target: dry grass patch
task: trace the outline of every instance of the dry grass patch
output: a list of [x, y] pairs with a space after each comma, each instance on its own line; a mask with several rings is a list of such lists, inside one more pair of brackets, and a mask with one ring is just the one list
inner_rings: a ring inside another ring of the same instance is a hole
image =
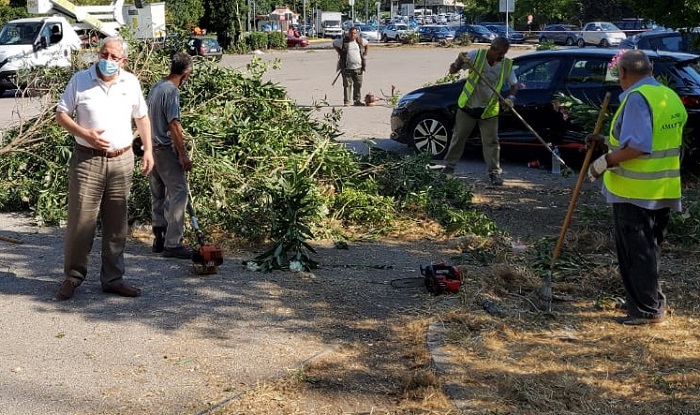
[[[683, 255], [666, 255], [662, 260], [662, 286], [669, 300], [673, 315], [659, 326], [634, 327], [620, 326], [611, 317], [624, 315], [613, 300], [624, 294], [615, 265], [611, 242], [605, 231], [584, 229], [567, 235], [563, 270], [556, 271], [553, 285], [555, 296], [563, 300], [554, 303], [553, 314], [543, 312], [536, 299], [537, 288], [542, 284], [541, 271], [534, 267], [536, 253], [530, 252], [522, 256], [501, 254], [505, 261], [489, 266], [464, 265], [466, 278], [460, 294], [460, 306], [444, 317], [447, 330], [445, 337], [446, 346], [455, 360], [455, 369], [445, 377], [445, 383], [464, 385], [458, 397], [463, 412], [479, 414], [614, 414], [619, 415], [700, 414], [700, 348], [698, 335], [700, 323], [697, 312], [697, 289], [700, 284], [697, 264], [690, 264]], [[674, 252], [676, 248], [670, 247], [663, 252]]]

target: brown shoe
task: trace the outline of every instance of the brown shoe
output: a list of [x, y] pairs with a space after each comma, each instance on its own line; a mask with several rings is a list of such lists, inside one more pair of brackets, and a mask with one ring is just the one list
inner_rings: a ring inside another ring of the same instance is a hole
[[60, 286], [57, 295], [59, 299], [66, 300], [72, 298], [75, 290], [78, 285], [77, 283], [69, 279], [65, 279]]
[[123, 282], [118, 283], [102, 287], [103, 292], [116, 294], [125, 297], [137, 297], [141, 295], [141, 290], [127, 284]]

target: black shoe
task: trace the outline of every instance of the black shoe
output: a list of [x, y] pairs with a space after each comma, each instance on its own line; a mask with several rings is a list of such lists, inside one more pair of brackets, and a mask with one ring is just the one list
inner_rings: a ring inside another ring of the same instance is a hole
[[164, 249], [165, 235], [167, 228], [163, 227], [153, 227], [153, 231], [155, 238], [152, 247], [152, 253], [162, 253]]
[[497, 174], [490, 174], [489, 177], [492, 185], [497, 186], [502, 186], [504, 183], [503, 179]]
[[162, 254], [165, 257], [169, 257], [183, 259], [192, 259], [192, 254], [193, 254], [192, 250], [184, 246], [179, 246], [171, 248], [165, 247]]
[[366, 106], [365, 103], [364, 103], [360, 101], [355, 101], [353, 105], [356, 106]]
[[665, 318], [662, 314], [662, 316], [651, 318], [635, 317], [633, 316], [617, 317], [613, 319], [619, 324], [635, 326], [644, 325], [659, 324], [665, 322]]

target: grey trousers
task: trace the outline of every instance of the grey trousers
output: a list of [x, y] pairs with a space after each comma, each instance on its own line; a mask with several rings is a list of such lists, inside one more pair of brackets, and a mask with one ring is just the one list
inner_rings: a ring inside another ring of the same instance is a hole
[[128, 229], [128, 207], [127, 202], [131, 187], [134, 167], [134, 153], [129, 151], [117, 157], [109, 158], [94, 155], [75, 149], [73, 153], [69, 165], [68, 215], [64, 246], [64, 271], [65, 277], [79, 284], [87, 277], [88, 257], [93, 245], [96, 231], [98, 215], [102, 218], [102, 239], [100, 280], [103, 287], [119, 282], [125, 273], [124, 258], [124, 251]]
[[152, 227], [167, 227], [165, 238], [165, 247], [174, 248], [182, 245], [186, 207], [188, 199], [187, 177], [179, 162], [177, 153], [171, 146], [154, 146], [153, 152], [155, 164], [154, 168], [148, 177], [151, 192], [152, 212]]
[[344, 90], [344, 104], [362, 102], [361, 94], [361, 90], [363, 79], [362, 69], [353, 70], [349, 69], [345, 69], [342, 74]]
[[480, 129], [483, 155], [489, 174], [495, 174], [497, 175], [501, 173], [500, 162], [500, 148], [498, 136], [498, 117], [494, 117], [486, 119], [476, 119], [471, 117], [463, 111], [458, 109], [456, 115], [454, 128], [450, 145], [446, 154], [445, 159], [447, 166], [454, 167], [462, 156], [467, 139], [477, 124], [478, 123]]

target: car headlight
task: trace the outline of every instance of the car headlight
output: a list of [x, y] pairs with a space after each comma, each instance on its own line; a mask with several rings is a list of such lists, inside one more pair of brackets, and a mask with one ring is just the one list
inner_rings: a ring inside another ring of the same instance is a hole
[[404, 109], [406, 108], [412, 103], [416, 100], [422, 97], [425, 94], [422, 92], [414, 92], [405, 95], [400, 98], [396, 106], [396, 109]]

